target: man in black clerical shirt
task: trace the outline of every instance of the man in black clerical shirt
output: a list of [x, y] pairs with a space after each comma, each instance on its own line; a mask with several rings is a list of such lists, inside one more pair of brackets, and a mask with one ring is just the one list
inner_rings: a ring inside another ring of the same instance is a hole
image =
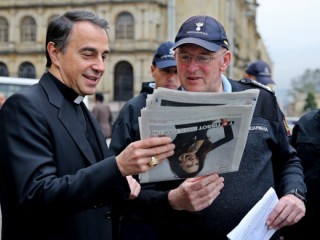
[[160, 162], [165, 158], [173, 154], [173, 145], [170, 138], [162, 137], [143, 140], [131, 144], [116, 156], [111, 156], [98, 123], [82, 102], [84, 96], [94, 94], [105, 69], [105, 60], [109, 53], [108, 22], [91, 12], [84, 10], [73, 10], [53, 19], [48, 26], [46, 40], [47, 71], [35, 85], [24, 89], [8, 98], [0, 112], [0, 196], [2, 216], [2, 239], [60, 240], [64, 239], [85, 240], [107, 240], [112, 238], [112, 220], [114, 216], [112, 202], [136, 198], [140, 191], [140, 186], [131, 175], [148, 171], [151, 167], [150, 161], [155, 159]]

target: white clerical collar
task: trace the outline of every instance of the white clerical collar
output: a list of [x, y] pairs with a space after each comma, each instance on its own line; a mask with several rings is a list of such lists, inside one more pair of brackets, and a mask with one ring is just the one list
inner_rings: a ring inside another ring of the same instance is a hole
[[81, 96], [79, 95], [74, 101], [74, 103], [79, 104], [83, 101], [84, 97], [85, 96]]

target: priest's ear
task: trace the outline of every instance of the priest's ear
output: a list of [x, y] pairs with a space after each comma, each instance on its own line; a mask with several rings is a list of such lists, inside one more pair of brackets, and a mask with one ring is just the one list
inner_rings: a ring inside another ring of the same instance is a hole
[[53, 42], [48, 42], [47, 47], [47, 51], [53, 65], [57, 65], [56, 66], [60, 64], [59, 61], [59, 56], [61, 53], [61, 51], [57, 48], [55, 43]]

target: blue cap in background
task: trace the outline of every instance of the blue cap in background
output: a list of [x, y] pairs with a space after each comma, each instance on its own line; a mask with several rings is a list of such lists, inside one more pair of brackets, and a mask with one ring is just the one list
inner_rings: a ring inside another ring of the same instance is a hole
[[153, 59], [153, 64], [154, 62], [156, 66], [162, 69], [165, 68], [172, 67], [176, 67], [176, 62], [174, 58], [174, 52], [173, 47], [174, 43], [169, 41], [161, 44], [156, 51], [156, 52]]
[[271, 84], [275, 84], [271, 77], [271, 70], [269, 65], [265, 62], [261, 60], [257, 60], [257, 61], [250, 63], [245, 71], [246, 73], [250, 75], [255, 76], [256, 80], [257, 81], [265, 85]]

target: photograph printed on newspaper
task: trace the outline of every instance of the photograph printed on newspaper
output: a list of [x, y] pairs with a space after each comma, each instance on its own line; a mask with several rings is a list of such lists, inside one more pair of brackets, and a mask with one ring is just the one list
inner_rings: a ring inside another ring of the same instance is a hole
[[182, 91], [178, 91], [167, 89], [161, 89], [148, 97], [147, 106], [141, 112], [141, 116], [139, 120], [141, 139], [156, 136], [167, 136], [171, 137], [176, 147], [174, 155], [168, 158], [163, 162], [145, 173], [139, 175], [141, 183], [173, 180], [210, 174], [214, 172], [219, 173], [224, 173], [238, 170], [245, 145], [252, 116], [258, 96], [259, 90], [255, 89], [242, 92], [232, 93], [193, 93]]

